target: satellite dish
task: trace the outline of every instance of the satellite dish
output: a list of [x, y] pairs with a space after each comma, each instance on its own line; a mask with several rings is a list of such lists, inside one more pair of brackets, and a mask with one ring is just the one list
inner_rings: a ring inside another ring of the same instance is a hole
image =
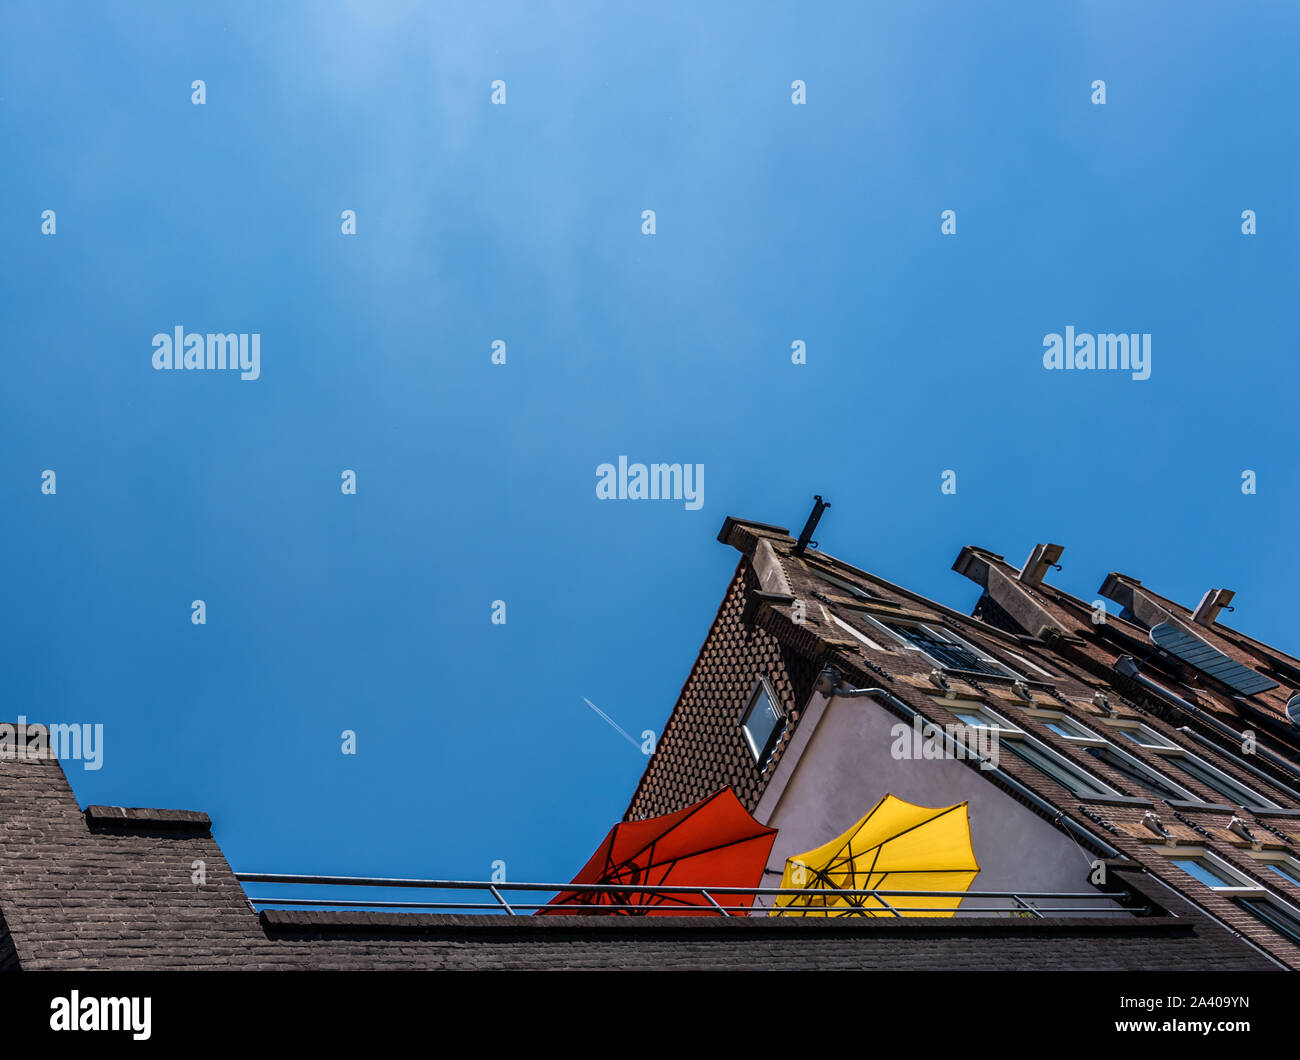
[[1293, 725], [1300, 729], [1300, 691], [1295, 691], [1288, 700], [1286, 706], [1287, 713]]

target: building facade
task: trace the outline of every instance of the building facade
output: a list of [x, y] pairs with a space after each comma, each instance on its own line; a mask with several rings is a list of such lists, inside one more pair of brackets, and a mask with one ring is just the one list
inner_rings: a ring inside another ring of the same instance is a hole
[[775, 887], [787, 859], [840, 835], [886, 793], [929, 807], [968, 802], [973, 846], [981, 867], [972, 891], [1081, 891], [1106, 888], [1104, 865], [1123, 864], [1194, 906], [1234, 937], [1288, 968], [1300, 966], [1300, 735], [1290, 715], [1300, 703], [1300, 660], [1227, 627], [1218, 620], [1232, 593], [1214, 589], [1192, 610], [1158, 595], [1135, 579], [1112, 572], [1100, 589], [1117, 614], [1053, 588], [1044, 577], [1063, 549], [1041, 544], [1020, 569], [985, 549], [965, 547], [953, 567], [984, 590], [971, 616], [953, 610], [800, 543], [781, 527], [728, 518], [718, 539], [741, 552], [735, 575], [628, 809], [629, 820], [671, 812], [729, 783], [760, 822], [780, 829], [765, 876]]

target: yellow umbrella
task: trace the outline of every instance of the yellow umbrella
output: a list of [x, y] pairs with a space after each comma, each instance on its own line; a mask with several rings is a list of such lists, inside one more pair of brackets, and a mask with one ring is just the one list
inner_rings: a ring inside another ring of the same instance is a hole
[[[809, 852], [787, 860], [780, 888], [817, 889], [817, 894], [778, 896], [772, 915], [799, 916], [893, 916], [886, 904], [906, 916], [953, 916], [962, 896], [887, 896], [883, 899], [838, 893], [847, 890], [920, 890], [965, 892], [979, 871], [970, 840], [968, 802], [941, 808], [917, 806], [887, 793], [874, 808], [843, 835]], [[941, 911], [908, 913], [909, 909], [936, 909]]]

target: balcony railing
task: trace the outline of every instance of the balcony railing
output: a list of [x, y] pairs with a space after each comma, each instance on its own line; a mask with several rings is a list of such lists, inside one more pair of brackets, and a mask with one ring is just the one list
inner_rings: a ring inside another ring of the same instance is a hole
[[[450, 912], [526, 914], [545, 908], [572, 915], [643, 915], [650, 910], [684, 915], [759, 916], [771, 914], [820, 918], [827, 916], [913, 916], [925, 913], [940, 913], [962, 917], [1008, 917], [1041, 918], [1068, 915], [1141, 915], [1151, 912], [1150, 907], [1122, 905], [1131, 898], [1127, 893], [1002, 891], [858, 890], [668, 886], [637, 884], [568, 884], [235, 873], [240, 883], [359, 889], [409, 889], [482, 895], [487, 901], [406, 901], [356, 897], [247, 896], [256, 909], [283, 908], [351, 909], [396, 912]], [[889, 900], [901, 898], [959, 899], [963, 905], [899, 906]], [[603, 898], [603, 902], [552, 904], [539, 898], [563, 893]], [[810, 903], [776, 907], [775, 898], [808, 896]], [[744, 895], [752, 897], [753, 905], [739, 902]], [[848, 904], [828, 905], [822, 903], [842, 900]]]

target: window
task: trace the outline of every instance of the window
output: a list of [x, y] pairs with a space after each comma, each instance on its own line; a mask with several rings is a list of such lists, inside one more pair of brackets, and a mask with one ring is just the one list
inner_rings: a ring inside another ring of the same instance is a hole
[[[1239, 908], [1293, 942], [1300, 943], [1300, 911], [1268, 892], [1264, 887], [1238, 872], [1221, 859], [1201, 849], [1179, 854], [1168, 859], [1183, 871], [1207, 886], [1228, 896]], [[1300, 865], [1290, 857], [1267, 863], [1270, 868], [1276, 865], [1295, 871]]]
[[1144, 725], [1116, 727], [1122, 736], [1141, 747], [1150, 748], [1175, 750], [1176, 746], [1158, 733]]
[[881, 598], [860, 586], [829, 572], [819, 563], [812, 563], [811, 565], [819, 578], [841, 590], [857, 600], [880, 602]]
[[1046, 727], [1067, 739], [1084, 746], [1086, 752], [1119, 772], [1145, 793], [1163, 799], [1177, 801], [1197, 801], [1193, 793], [1169, 780], [1152, 768], [1074, 720], [1063, 714], [1043, 721]]
[[1119, 792], [1089, 774], [1052, 749], [980, 703], [970, 701], [935, 699], [936, 702], [948, 709], [964, 723], [972, 727], [987, 728], [995, 731], [998, 748], [1008, 750], [1044, 775], [1065, 787], [1079, 797], [1117, 797]]
[[1267, 897], [1252, 897], [1234, 898], [1235, 903], [1244, 910], [1293, 942], [1300, 944], [1300, 914], [1293, 908]]
[[950, 711], [966, 725], [977, 728], [987, 728], [999, 731], [1007, 735], [1019, 735], [1023, 732], [976, 701], [951, 701], [935, 697], [935, 701]]
[[1003, 739], [999, 741], [999, 748], [1008, 750], [1042, 773], [1081, 797], [1115, 797], [1118, 793], [1100, 781], [1093, 778], [1044, 746], [1025, 739]]
[[[1276, 809], [1278, 804], [1200, 758], [1185, 750], [1147, 726], [1139, 725], [1113, 725], [1123, 736], [1137, 745], [1157, 753], [1178, 775], [1194, 779], [1217, 793], [1232, 805], [1256, 809]], [[1190, 791], [1181, 797], [1187, 801], [1204, 802], [1203, 798]]]
[[742, 727], [746, 740], [757, 763], [764, 763], [774, 747], [784, 725], [785, 716], [775, 699], [769, 692], [765, 683], [760, 680], [756, 686], [744, 716]]
[[832, 613], [831, 620], [856, 638], [875, 650], [884, 650], [881, 646], [867, 636], [852, 625], [844, 621]]
[[1168, 859], [1175, 865], [1191, 876], [1212, 889], [1221, 890], [1259, 889], [1258, 885], [1237, 873], [1221, 860], [1207, 853], [1200, 853], [1189, 856], [1176, 856]]
[[1050, 679], [1055, 680], [1056, 675], [1030, 659], [1018, 654], [1006, 650], [1005, 654], [1025, 667], [1030, 668]]
[[1068, 739], [1079, 740], [1096, 740], [1097, 736], [1073, 719], [1063, 716], [1043, 722], [1047, 728]]
[[1253, 808], [1277, 808], [1277, 804], [1242, 784], [1200, 759], [1185, 752], [1164, 755], [1165, 762], [1217, 792], [1234, 805]]
[[1017, 679], [1019, 675], [944, 627], [890, 620], [870, 619], [877, 625], [901, 640], [910, 647], [920, 651], [942, 668]]
[[1269, 870], [1295, 886], [1300, 887], [1300, 864], [1291, 858], [1287, 857], [1282, 859], [1264, 861], [1263, 863]]
[[1192, 793], [1167, 780], [1154, 770], [1111, 745], [1107, 744], [1099, 747], [1087, 747], [1086, 752], [1103, 761], [1144, 791], [1158, 798], [1173, 801], [1196, 801]]

